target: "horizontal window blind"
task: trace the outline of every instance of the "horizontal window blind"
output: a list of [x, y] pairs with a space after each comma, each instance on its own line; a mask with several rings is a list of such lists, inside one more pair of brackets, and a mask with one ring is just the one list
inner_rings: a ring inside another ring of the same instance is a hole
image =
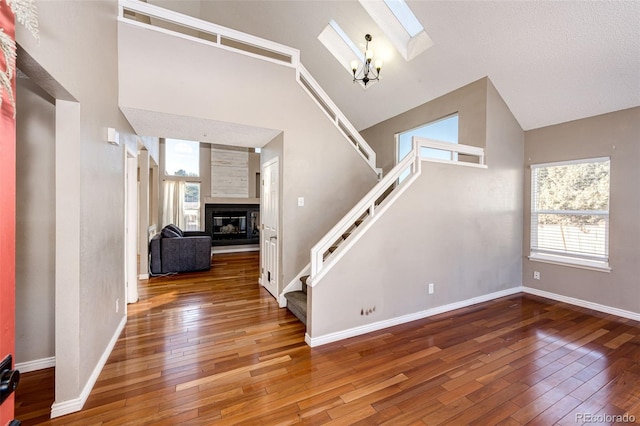
[[607, 263], [609, 258], [609, 180], [610, 162], [609, 158], [597, 158], [557, 163], [549, 163], [531, 166], [532, 174], [531, 230], [531, 255], [551, 255]]

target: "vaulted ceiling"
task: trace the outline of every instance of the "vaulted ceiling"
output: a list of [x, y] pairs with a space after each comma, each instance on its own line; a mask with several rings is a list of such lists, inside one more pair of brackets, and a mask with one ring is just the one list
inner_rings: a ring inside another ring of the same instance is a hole
[[[434, 43], [427, 51], [408, 62], [390, 47], [390, 43], [358, 1], [259, 0], [228, 1], [210, 0], [147, 0], [151, 3], [297, 48], [305, 66], [358, 129], [364, 129], [483, 77], [489, 77], [523, 128], [527, 130], [640, 105], [640, 1], [529, 1], [442, 1], [406, 0]], [[335, 20], [353, 41], [364, 44], [364, 35], [369, 32], [373, 37], [372, 47], [387, 54], [380, 81], [366, 90], [351, 81], [350, 75], [316, 38], [331, 19]]]

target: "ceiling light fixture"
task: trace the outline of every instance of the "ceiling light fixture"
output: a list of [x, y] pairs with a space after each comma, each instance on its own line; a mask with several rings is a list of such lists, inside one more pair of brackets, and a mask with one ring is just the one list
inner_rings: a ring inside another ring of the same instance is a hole
[[362, 67], [358, 73], [358, 61], [351, 61], [351, 68], [353, 72], [353, 82], [362, 82], [362, 83], [366, 89], [368, 83], [379, 81], [380, 72], [382, 65], [382, 61], [379, 59], [374, 62], [375, 66], [376, 67], [372, 68], [373, 56], [373, 51], [369, 49], [369, 43], [372, 39], [371, 34], [366, 34], [365, 37], [366, 42], [363, 62]]

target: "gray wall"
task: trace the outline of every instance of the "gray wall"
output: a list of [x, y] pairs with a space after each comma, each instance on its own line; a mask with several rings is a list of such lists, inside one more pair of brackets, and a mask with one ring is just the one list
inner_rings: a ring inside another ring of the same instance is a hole
[[[392, 147], [392, 134], [459, 110], [461, 143], [486, 146], [488, 169], [482, 169], [426, 162], [422, 162], [422, 174], [322, 280], [312, 290], [312, 318], [310, 336], [315, 339], [331, 333], [411, 314], [520, 286], [522, 266], [522, 192], [523, 132], [491, 83], [484, 79], [366, 130], [370, 140], [378, 138], [378, 149], [382, 141]], [[427, 295], [428, 283], [435, 283], [435, 294]], [[363, 316], [360, 312], [374, 307], [376, 312]]]
[[[123, 107], [187, 116], [192, 116], [267, 129], [276, 129], [283, 132], [282, 189], [282, 214], [283, 226], [280, 239], [282, 259], [282, 284], [287, 284], [310, 262], [310, 248], [376, 183], [377, 175], [358, 154], [297, 82], [294, 69], [167, 35], [139, 29], [120, 22], [119, 26], [120, 42], [120, 100]], [[305, 207], [297, 207], [297, 197], [305, 197]], [[190, 70], [189, 75], [176, 79], [186, 67]], [[173, 52], [172, 61], [167, 63], [165, 51]], [[140, 50], [146, 52], [144, 58], [139, 57]], [[166, 90], [177, 85], [179, 90]], [[257, 72], [261, 75], [259, 79], [254, 78]], [[154, 79], [146, 78], [152, 72]]]
[[[118, 108], [117, 29], [116, 21], [118, 5], [112, 1], [75, 2], [67, 1], [50, 1], [38, 3], [39, 24], [41, 37], [39, 45], [25, 30], [19, 30], [17, 38], [22, 47], [52, 78], [78, 101], [79, 108], [73, 107], [72, 102], [61, 103], [56, 109], [57, 131], [78, 134], [78, 144], [67, 158], [58, 158], [56, 165], [70, 184], [63, 199], [57, 199], [61, 213], [68, 204], [66, 215], [71, 218], [77, 217], [76, 223], [65, 223], [72, 232], [58, 236], [59, 244], [66, 256], [65, 263], [70, 279], [56, 282], [56, 354], [57, 360], [56, 383], [56, 404], [78, 398], [95, 369], [124, 317], [124, 247], [123, 146], [113, 146], [106, 142], [105, 127], [114, 127], [122, 133], [133, 133]], [[115, 302], [119, 298], [121, 309], [116, 313]], [[65, 123], [63, 118], [76, 116], [74, 121]]]
[[21, 363], [55, 357], [54, 307], [55, 285], [55, 117], [54, 100], [29, 79], [17, 79], [17, 119], [16, 228], [16, 362]]
[[[640, 313], [640, 192], [640, 108], [634, 108], [529, 131], [525, 132], [525, 146], [524, 231], [523, 252], [525, 256], [523, 271], [523, 285], [556, 294], [633, 312]], [[610, 273], [530, 261], [526, 258], [530, 250], [530, 194], [531, 174], [528, 166], [532, 164], [604, 156], [611, 156], [610, 205]], [[533, 280], [533, 271], [540, 271], [541, 280]]]

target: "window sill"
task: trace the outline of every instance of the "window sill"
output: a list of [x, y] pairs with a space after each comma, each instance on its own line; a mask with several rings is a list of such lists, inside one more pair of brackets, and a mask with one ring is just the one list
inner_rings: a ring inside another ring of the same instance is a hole
[[558, 256], [538, 254], [528, 256], [528, 260], [539, 262], [553, 264], [563, 266], [609, 273], [612, 270], [609, 266], [608, 262], [600, 262], [574, 258]]

